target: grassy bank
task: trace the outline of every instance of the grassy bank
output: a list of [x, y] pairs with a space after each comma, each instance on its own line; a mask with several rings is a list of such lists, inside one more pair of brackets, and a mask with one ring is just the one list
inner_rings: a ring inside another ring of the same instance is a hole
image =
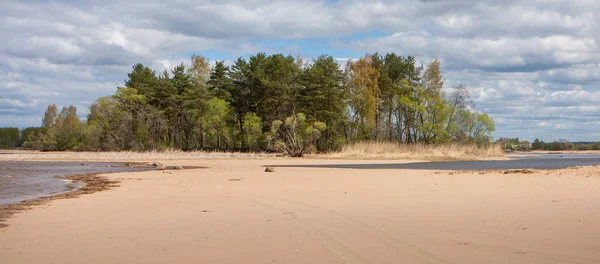
[[506, 159], [505, 153], [500, 145], [492, 145], [481, 147], [475, 145], [455, 144], [436, 145], [416, 144], [400, 144], [388, 142], [362, 142], [346, 146], [339, 152], [320, 155], [318, 157], [326, 158], [349, 159], [398, 159], [421, 160], [479, 160]]
[[[327, 159], [383, 159], [428, 160], [479, 160], [506, 159], [506, 156], [500, 145], [491, 145], [484, 147], [478, 147], [474, 145], [456, 144], [436, 145], [414, 144], [399, 144], [387, 142], [363, 142], [345, 146], [341, 151], [332, 153], [313, 155], [307, 155], [306, 158]], [[203, 160], [252, 159], [266, 159], [275, 158], [280, 155], [270, 153], [248, 153], [226, 152], [212, 152], [196, 151], [188, 152], [176, 150], [139, 152], [130, 151], [112, 152], [51, 152], [29, 151], [17, 151], [6, 151], [0, 156], [0, 160], [28, 160], [79, 161], [108, 161], [112, 162], [129, 161], [174, 160]]]

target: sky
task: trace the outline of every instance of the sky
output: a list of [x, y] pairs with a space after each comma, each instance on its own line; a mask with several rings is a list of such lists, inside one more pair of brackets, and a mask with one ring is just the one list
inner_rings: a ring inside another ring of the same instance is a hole
[[118, 86], [122, 86], [133, 64], [140, 62], [158, 71], [189, 61], [191, 54], [201, 55], [213, 60], [232, 61], [258, 52], [290, 54], [310, 60], [322, 54], [330, 55], [342, 62], [376, 52], [415, 56], [423, 65], [436, 58], [441, 59], [446, 90], [459, 84], [465, 84], [470, 91], [477, 110], [490, 114], [496, 121], [495, 137], [517, 137], [530, 140], [537, 138], [543, 140], [600, 141], [600, 4], [597, 0], [364, 0], [315, 1], [311, 0], [268, 1], [264, 0], [143, 0], [1, 0], [0, 14], [0, 126], [39, 126], [46, 107], [50, 104], [77, 106], [83, 119], [91, 102], [99, 97], [114, 94]]

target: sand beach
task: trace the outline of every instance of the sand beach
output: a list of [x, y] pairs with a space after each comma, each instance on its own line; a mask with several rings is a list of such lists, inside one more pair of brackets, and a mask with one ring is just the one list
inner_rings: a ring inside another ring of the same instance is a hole
[[[4, 263], [373, 263], [600, 263], [600, 167], [586, 167], [555, 170], [473, 172], [390, 169], [374, 170], [319, 168], [275, 167], [275, 172], [266, 173], [264, 165], [329, 164], [331, 160], [281, 159], [266, 157], [260, 159], [168, 160], [165, 164], [207, 167], [199, 169], [132, 172], [101, 175], [114, 184], [100, 191], [78, 195], [74, 198], [54, 199], [13, 214], [0, 229], [0, 258]], [[402, 161], [384, 161], [336, 160], [335, 163], [397, 163]]]

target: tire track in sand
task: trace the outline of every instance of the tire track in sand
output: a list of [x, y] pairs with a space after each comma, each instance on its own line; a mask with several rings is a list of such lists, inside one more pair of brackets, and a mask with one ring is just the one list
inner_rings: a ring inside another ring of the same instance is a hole
[[286, 218], [295, 221], [291, 221], [301, 229], [305, 235], [314, 238], [313, 241], [318, 241], [326, 251], [336, 256], [340, 259], [340, 263], [371, 263], [369, 260], [346, 245], [338, 239], [330, 235], [322, 229], [301, 217], [297, 214], [288, 209], [270, 203], [248, 198], [230, 196], [230, 197], [254, 203], [279, 212]]
[[[316, 205], [300, 201], [297, 201], [279, 197], [264, 195], [257, 195], [262, 203], [265, 200], [277, 200], [282, 202], [288, 206], [293, 205], [298, 206], [329, 215], [337, 219], [345, 222], [351, 226], [377, 240], [384, 243], [382, 247], [393, 245], [397, 249], [406, 251], [407, 249], [411, 249], [411, 255], [419, 258], [426, 263], [436, 263], [451, 264], [454, 263], [440, 256], [430, 252], [416, 245], [398, 237], [390, 234], [386, 231], [352, 217], [321, 206]], [[557, 254], [541, 252], [533, 250], [492, 245], [481, 243], [466, 243], [470, 246], [485, 250], [503, 253], [509, 255], [519, 254], [529, 258], [535, 258], [554, 261], [560, 261], [564, 263], [583, 264], [591, 264], [600, 263], [600, 259], [594, 259], [575, 256], [568, 256]], [[425, 241], [451, 245], [456, 245], [456, 241], [444, 241], [431, 237], [420, 235], [402, 233], [401, 236], [411, 236]], [[285, 208], [285, 205], [278, 208]]]
[[[253, 202], [278, 211], [288, 216], [292, 216], [296, 223], [300, 223], [307, 234], [313, 237], [327, 248], [327, 250], [334, 253], [343, 260], [346, 257], [350, 256], [353, 261], [349, 263], [398, 263], [398, 260], [393, 260], [385, 257], [386, 249], [393, 250], [394, 254], [405, 257], [409, 256], [417, 263], [446, 264], [455, 264], [449, 261], [408, 242], [397, 239], [391, 239], [381, 230], [350, 217], [328, 209], [296, 201], [289, 200], [282, 198], [263, 195], [257, 195], [258, 197], [251, 198], [245, 197], [236, 197], [240, 199]], [[354, 232], [358, 231], [365, 236], [361, 236], [362, 243], [368, 244], [370, 250], [378, 250], [380, 254], [372, 254], [374, 257], [367, 258], [356, 249], [351, 248], [339, 237], [344, 235], [339, 232], [336, 234], [331, 230], [325, 231], [317, 225], [321, 222], [302, 217], [302, 210], [316, 211], [321, 215], [326, 215], [346, 225], [348, 229]], [[273, 200], [280, 201], [274, 203]]]

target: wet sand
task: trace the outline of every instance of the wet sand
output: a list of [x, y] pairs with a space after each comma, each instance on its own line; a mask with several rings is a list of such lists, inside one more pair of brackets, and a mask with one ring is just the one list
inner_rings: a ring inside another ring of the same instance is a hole
[[77, 162], [47, 161], [43, 162], [37, 161], [18, 161], [0, 160], [0, 205], [5, 204], [17, 203], [25, 200], [29, 200], [74, 190], [82, 186], [79, 182], [68, 180], [63, 176], [85, 174], [90, 174], [137, 171], [154, 169], [143, 164], [108, 162]]
[[[180, 164], [211, 167], [207, 169], [179, 171], [156, 171], [109, 174], [108, 179], [119, 182], [119, 187], [70, 199], [61, 199], [14, 215], [7, 221], [8, 227], [0, 229], [0, 259], [5, 263], [329, 263], [600, 263], [600, 167], [593, 167], [524, 173], [437, 171], [401, 169], [376, 169], [371, 170], [328, 168], [278, 167], [274, 173], [265, 173], [263, 165], [327, 164], [332, 161], [306, 160], [230, 160], [226, 161], [176, 161]], [[338, 161], [347, 164], [373, 164], [373, 161]], [[399, 163], [395, 161], [382, 161], [377, 163]]]
[[75, 189], [55, 194], [36, 198], [8, 204], [0, 204], [0, 228], [9, 226], [5, 222], [15, 214], [25, 210], [29, 210], [41, 205], [45, 205], [54, 200], [75, 198], [80, 196], [110, 189], [111, 188], [118, 187], [118, 182], [97, 174], [89, 173], [91, 174], [81, 174], [65, 176], [64, 179], [75, 182], [79, 186]]

